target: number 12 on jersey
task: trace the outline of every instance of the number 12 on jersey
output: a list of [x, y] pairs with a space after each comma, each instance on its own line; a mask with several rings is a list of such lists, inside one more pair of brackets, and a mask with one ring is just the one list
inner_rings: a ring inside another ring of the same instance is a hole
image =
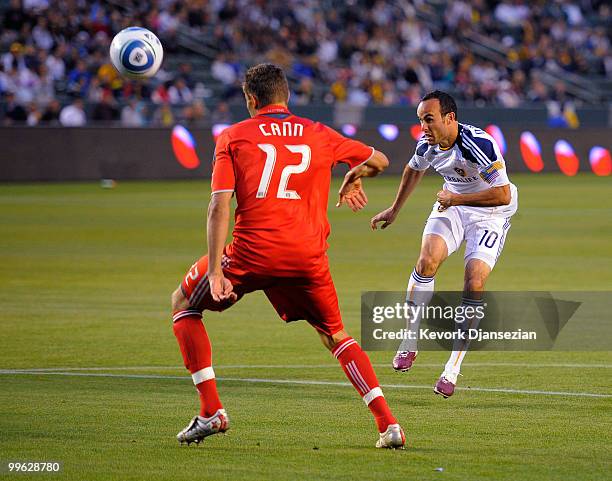
[[[277, 198], [297, 200], [301, 198], [298, 193], [293, 190], [288, 190], [287, 187], [290, 175], [304, 173], [309, 168], [311, 157], [311, 150], [309, 146], [304, 144], [298, 145], [285, 145], [284, 147], [291, 152], [297, 154], [301, 154], [301, 160], [300, 164], [294, 165], [287, 165], [282, 171], [277, 193]], [[265, 198], [268, 192], [277, 157], [277, 150], [275, 146], [271, 144], [258, 144], [258, 148], [266, 153], [266, 160], [256, 196], [256, 198]]]

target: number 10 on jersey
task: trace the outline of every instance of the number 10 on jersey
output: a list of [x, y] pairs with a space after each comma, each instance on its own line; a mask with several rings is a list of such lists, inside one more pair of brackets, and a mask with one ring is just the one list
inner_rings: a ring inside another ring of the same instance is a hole
[[[277, 198], [297, 200], [301, 198], [296, 191], [286, 189], [290, 175], [304, 173], [309, 168], [311, 157], [311, 151], [310, 146], [303, 144], [297, 145], [284, 145], [286, 149], [293, 153], [302, 155], [300, 164], [294, 165], [288, 165], [283, 168], [277, 192]], [[265, 198], [268, 192], [277, 157], [277, 150], [275, 146], [271, 144], [258, 144], [258, 148], [266, 153], [266, 160], [256, 196], [256, 198]]]

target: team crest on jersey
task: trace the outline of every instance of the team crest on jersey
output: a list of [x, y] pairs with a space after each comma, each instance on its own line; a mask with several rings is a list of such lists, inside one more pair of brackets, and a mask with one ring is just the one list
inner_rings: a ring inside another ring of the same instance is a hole
[[460, 168], [455, 167], [454, 169], [456, 173], [463, 177], [467, 176], [466, 175], [466, 171]]

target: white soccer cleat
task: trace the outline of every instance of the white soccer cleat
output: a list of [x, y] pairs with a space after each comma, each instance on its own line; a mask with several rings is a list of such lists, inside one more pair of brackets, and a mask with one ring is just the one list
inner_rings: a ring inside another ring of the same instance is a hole
[[391, 424], [384, 433], [379, 433], [379, 439], [376, 443], [376, 448], [397, 449], [404, 449], [406, 440], [403, 430], [399, 424]]
[[214, 434], [226, 432], [229, 428], [229, 419], [225, 410], [226, 409], [219, 409], [213, 416], [206, 418], [199, 416], [195, 416], [187, 426], [187, 427], [177, 434], [177, 439], [181, 444], [185, 443], [189, 444], [194, 443], [199, 444], [206, 437]]

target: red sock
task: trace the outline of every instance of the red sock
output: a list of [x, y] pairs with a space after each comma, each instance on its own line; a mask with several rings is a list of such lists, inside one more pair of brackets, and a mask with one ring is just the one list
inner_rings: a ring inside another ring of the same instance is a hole
[[354, 339], [350, 337], [340, 342], [333, 350], [332, 353], [338, 360], [347, 377], [362, 397], [364, 401], [374, 416], [380, 433], [384, 432], [390, 424], [395, 424], [397, 421], [392, 414], [387, 404], [368, 356]]
[[217, 390], [215, 376], [212, 366], [211, 344], [202, 321], [202, 314], [195, 310], [185, 310], [174, 313], [173, 318], [173, 329], [181, 350], [186, 368], [191, 372], [192, 378], [200, 397], [200, 416], [209, 417], [223, 407], [219, 398]]

